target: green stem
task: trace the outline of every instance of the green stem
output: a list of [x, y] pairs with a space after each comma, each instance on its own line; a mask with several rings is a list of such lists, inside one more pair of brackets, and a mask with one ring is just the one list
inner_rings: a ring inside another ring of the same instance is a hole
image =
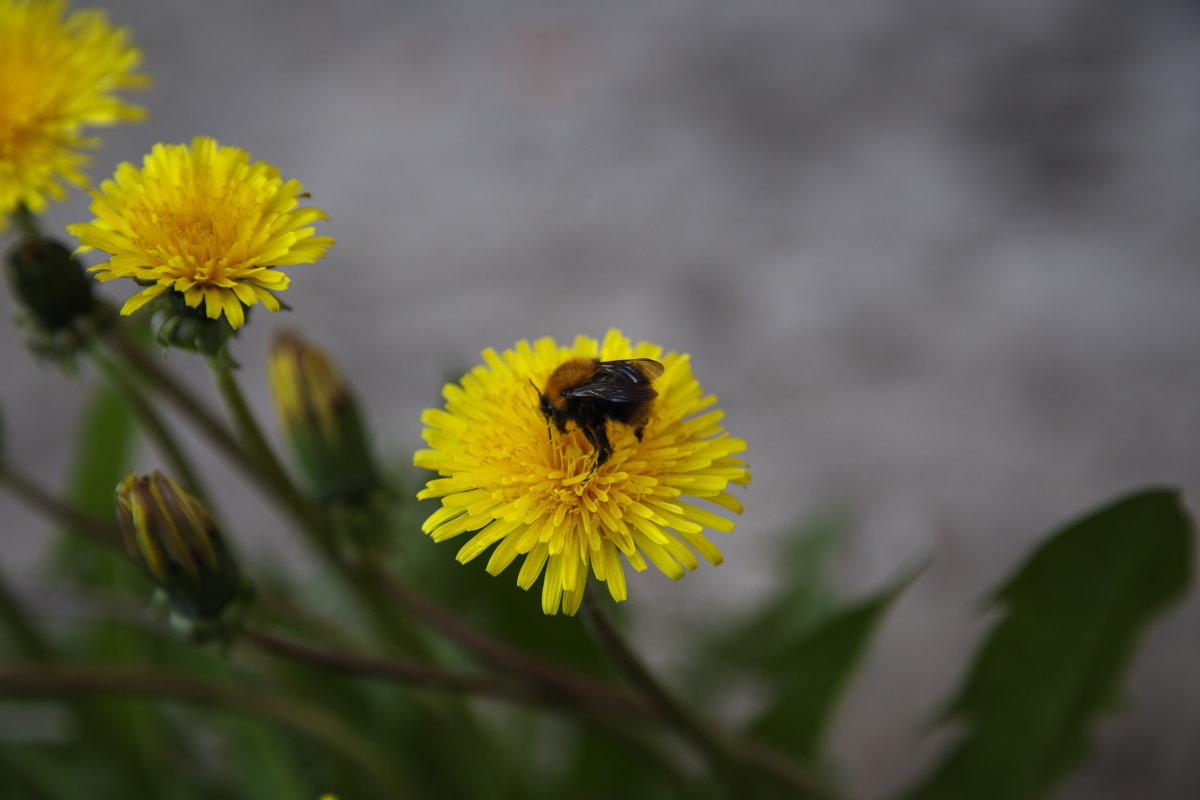
[[361, 608], [369, 614], [378, 629], [387, 636], [392, 646], [401, 646], [408, 652], [426, 655], [428, 648], [374, 589], [369, 571], [349, 562], [333, 537], [330, 521], [300, 490], [279, 461], [263, 433], [247, 403], [231, 367], [214, 356], [206, 357], [220, 394], [249, 453], [259, 468], [259, 476], [265, 476], [266, 485], [293, 516], [315, 550], [327, 559]]
[[[347, 561], [340, 550], [326, 518], [297, 487], [273, 452], [248, 405], [231, 368], [220, 360], [211, 356], [206, 358], [219, 392], [227, 408], [240, 441], [236, 448], [245, 453], [236, 460], [267, 494], [275, 499], [296, 522], [313, 549], [327, 561], [359, 607], [365, 611], [391, 648], [422, 655], [429, 651], [426, 644], [397, 612], [363, 575], [359, 568]], [[471, 716], [468, 709], [451, 705], [447, 712], [455, 715], [460, 731], [466, 731]], [[189, 399], [186, 393], [172, 390], [169, 383], [158, 376], [159, 385], [180, 404]], [[133, 347], [127, 347], [122, 351], [132, 360], [143, 354]], [[427, 704], [437, 714], [439, 705], [431, 701]], [[145, 368], [148, 377], [155, 377]]]
[[205, 408], [168, 372], [149, 356], [141, 345], [131, 339], [119, 323], [105, 331], [104, 343], [132, 367], [140, 376], [161, 393], [225, 456], [234, 464], [241, 467], [249, 477], [261, 480], [261, 475], [252, 463], [248, 462], [244, 449], [235, 437], [217, 417]]
[[75, 331], [79, 341], [85, 347], [89, 356], [108, 381], [132, 409], [147, 435], [152, 439], [170, 464], [175, 475], [188, 490], [207, 503], [208, 498], [198, 474], [190, 461], [163, 420], [143, 393], [109, 358], [98, 340], [84, 331]]
[[328, 556], [332, 553], [325, 523], [318, 512], [298, 490], [270, 449], [250, 411], [231, 371], [211, 357], [209, 360], [218, 388], [234, 420], [237, 437], [168, 372], [146, 354], [145, 350], [117, 325], [107, 332], [106, 343], [196, 426], [223, 455], [296, 520], [321, 553]]
[[9, 464], [0, 464], [0, 483], [34, 510], [55, 521], [73, 530], [80, 532], [105, 545], [119, 548], [123, 546], [119, 532], [113, 523], [98, 519], [58, 499], [24, 475], [17, 471]]
[[414, 796], [404, 789], [408, 782], [395, 766], [395, 759], [386, 757], [374, 744], [337, 718], [313, 706], [301, 705], [265, 693], [169, 672], [95, 665], [70, 667], [0, 670], [0, 694], [22, 697], [38, 696], [61, 697], [101, 694], [129, 694], [147, 697], [159, 697], [202, 706], [220, 705], [261, 717], [280, 725], [299, 731], [342, 755], [366, 771], [379, 788], [380, 796]]
[[281, 464], [275, 456], [245, 399], [232, 368], [216, 356], [206, 354], [205, 359], [215, 380], [219, 392], [233, 419], [234, 427], [250, 455], [258, 461], [258, 466], [271, 472], [273, 478], [286, 474]]
[[298, 488], [278, 459], [263, 433], [245, 399], [232, 368], [215, 356], [205, 355], [220, 394], [232, 418], [235, 429], [253, 463], [262, 477], [260, 484], [269, 490], [296, 519], [319, 551], [336, 560], [335, 552], [326, 521], [319, 512]]
[[599, 601], [588, 594], [585, 598], [584, 608], [589, 631], [626, 679], [660, 711], [664, 719], [708, 757], [716, 768], [726, 776], [730, 789], [740, 797], [751, 797], [750, 789], [741, 773], [741, 765], [732, 743], [680, 701], [657, 679], [617, 628]]

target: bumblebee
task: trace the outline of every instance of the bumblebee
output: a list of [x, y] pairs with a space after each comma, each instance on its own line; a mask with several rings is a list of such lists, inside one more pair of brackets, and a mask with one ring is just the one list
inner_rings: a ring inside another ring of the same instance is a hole
[[552, 372], [540, 397], [540, 409], [548, 421], [553, 423], [559, 432], [565, 434], [567, 421], [574, 421], [598, 455], [593, 469], [605, 463], [613, 452], [607, 436], [606, 423], [611, 422], [632, 427], [635, 436], [640, 442], [657, 394], [651, 382], [662, 375], [665, 368], [660, 362], [649, 359], [602, 361], [586, 358], [576, 358], [564, 362]]

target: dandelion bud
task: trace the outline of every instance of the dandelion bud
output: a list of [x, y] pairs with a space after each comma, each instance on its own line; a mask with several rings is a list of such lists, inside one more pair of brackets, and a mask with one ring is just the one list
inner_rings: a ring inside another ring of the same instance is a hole
[[164, 475], [156, 471], [140, 478], [131, 473], [117, 488], [117, 509], [119, 526], [128, 551], [135, 560], [142, 564], [152, 578], [165, 592], [172, 611], [188, 620], [211, 620], [219, 618], [224, 610], [239, 597], [241, 586], [237, 565], [225, 547], [214, 522], [200, 501]]
[[93, 293], [94, 283], [68, 249], [54, 240], [41, 237], [27, 237], [19, 240], [6, 252], [5, 265], [9, 283], [14, 294], [34, 322], [46, 332], [54, 332], [69, 327], [76, 319], [92, 313], [97, 304]]
[[293, 332], [281, 332], [275, 337], [268, 359], [269, 380], [280, 424], [308, 484], [312, 496], [319, 503], [360, 503], [370, 497], [379, 482], [356, 400], [334, 362], [321, 350]]

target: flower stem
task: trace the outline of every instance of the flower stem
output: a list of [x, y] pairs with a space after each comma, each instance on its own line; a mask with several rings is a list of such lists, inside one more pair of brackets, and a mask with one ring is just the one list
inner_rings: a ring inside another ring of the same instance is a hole
[[297, 730], [360, 766], [379, 787], [380, 796], [416, 796], [405, 790], [408, 782], [395, 766], [396, 760], [385, 756], [376, 745], [335, 717], [314, 706], [297, 704], [289, 699], [172, 672], [93, 665], [83, 667], [39, 667], [35, 669], [0, 669], [0, 695], [67, 697], [100, 694], [131, 694], [148, 697], [159, 697], [202, 706], [221, 705], [262, 717], [287, 729]]
[[6, 463], [0, 465], [0, 483], [26, 504], [43, 515], [69, 528], [80, 532], [105, 545], [120, 548], [122, 544], [120, 534], [113, 523], [98, 519], [60, 500]]
[[214, 377], [219, 392], [233, 419], [234, 427], [249, 453], [258, 463], [258, 467], [269, 471], [274, 480], [281, 474], [285, 474], [282, 466], [276, 458], [252, 413], [239, 386], [232, 368], [215, 356], [206, 354], [205, 358]]
[[208, 498], [198, 474], [190, 461], [160, 416], [138, 386], [112, 362], [97, 339], [83, 331], [76, 331], [76, 336], [105, 378], [130, 406], [147, 435], [153, 440], [170, 464], [175, 476], [194, 494], [207, 503]]
[[241, 630], [241, 639], [251, 643], [260, 650], [279, 657], [342, 674], [379, 679], [412, 687], [426, 687], [494, 697], [525, 703], [537, 702], [540, 698], [521, 685], [489, 676], [449, 671], [421, 664], [393, 659], [384, 659], [324, 650], [251, 628]]
[[391, 576], [377, 574], [376, 578], [408, 611], [486, 661], [515, 673], [542, 691], [573, 699], [575, 703], [645, 719], [658, 717], [658, 711], [639, 697], [597, 680], [559, 667], [489, 636], [455, 616], [405, 583]]
[[620, 701], [628, 698], [604, 685], [596, 683], [601, 692], [579, 691], [568, 694], [559, 687], [518, 684], [505, 679], [448, 671], [426, 665], [392, 659], [384, 659], [324, 650], [282, 638], [260, 630], [244, 629], [241, 635], [260, 649], [284, 657], [341, 673], [382, 679], [397, 683], [422, 686], [490, 696], [526, 703], [541, 703], [559, 706], [566, 704], [607, 711], [630, 710], [640, 708]]
[[302, 528], [322, 553], [336, 558], [326, 522], [318, 511], [299, 490], [278, 459], [263, 433], [246, 401], [231, 367], [215, 356], [207, 355], [206, 359], [220, 394], [232, 418], [235, 429], [260, 477], [260, 484], [278, 499], [283, 506], [300, 522]]
[[154, 360], [149, 357], [141, 345], [131, 339], [126, 331], [119, 325], [114, 325], [105, 333], [104, 344], [110, 347], [144, 379], [165, 396], [183, 415], [189, 419], [208, 440], [232, 462], [243, 467], [253, 478], [259, 474], [247, 461], [244, 450], [232, 433], [210, 412], [201, 406], [189, 392]]
[[300, 490], [279, 461], [263, 433], [247, 403], [231, 367], [216, 356], [206, 356], [208, 364], [237, 431], [255, 464], [260, 485], [273, 494], [292, 515], [308, 538], [311, 546], [329, 562], [357, 602], [370, 616], [378, 629], [386, 635], [393, 646], [401, 646], [409, 652], [426, 653], [427, 647], [384, 600], [359, 568], [348, 560], [339, 549], [332, 533], [330, 521]]
[[[694, 793], [687, 777], [673, 761], [660, 752], [640, 735], [613, 716], [613, 712], [631, 710], [627, 703], [616, 702], [610, 688], [597, 683], [605, 692], [569, 696], [558, 687], [546, 685], [526, 685], [491, 676], [448, 671], [420, 664], [390, 659], [383, 659], [320, 649], [253, 628], [242, 628], [241, 638], [264, 652], [299, 663], [345, 675], [379, 679], [411, 687], [426, 687], [529, 704], [547, 705], [572, 714], [610, 736], [623, 742], [685, 795]], [[649, 711], [645, 707], [633, 706], [636, 718]]]
[[660, 711], [666, 721], [673, 726], [711, 760], [716, 768], [726, 776], [731, 790], [739, 797], [751, 797], [750, 789], [742, 773], [742, 766], [732, 743], [721, 733], [714, 729], [674, 696], [652, 673], [613, 622], [600, 603], [590, 595], [585, 595], [584, 608], [589, 631], [626, 679]]

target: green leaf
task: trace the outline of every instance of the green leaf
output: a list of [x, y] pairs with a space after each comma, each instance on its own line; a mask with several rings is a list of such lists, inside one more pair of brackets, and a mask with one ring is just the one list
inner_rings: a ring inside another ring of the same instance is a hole
[[134, 421], [128, 408], [117, 392], [105, 385], [97, 387], [81, 419], [68, 489], [68, 495], [77, 507], [99, 517], [108, 518], [113, 516], [115, 486], [127, 474], [134, 435]]
[[[116, 392], [104, 383], [94, 389], [79, 418], [74, 451], [67, 476], [65, 497], [73, 506], [98, 519], [115, 520], [115, 487], [127, 472], [135, 434], [134, 421], [129, 410]], [[66, 576], [89, 586], [111, 588], [125, 584], [134, 571], [128, 560], [105, 550], [81, 532], [65, 529], [59, 535], [54, 559], [56, 568]]]
[[[115, 487], [127, 471], [135, 433], [132, 415], [118, 393], [103, 383], [94, 390], [79, 419], [74, 452], [65, 494], [73, 506], [100, 519], [114, 519]], [[90, 698], [79, 702], [82, 724], [81, 734], [88, 743], [107, 752], [109, 766], [131, 790], [162, 795], [162, 778], [153, 766], [165, 759], [173, 739], [160, 712], [149, 705], [126, 698]], [[65, 529], [60, 537], [57, 556], [58, 568], [83, 584], [111, 593], [142, 592], [148, 598], [151, 587], [122, 554], [102, 547], [80, 533]], [[76, 657], [128, 663], [143, 663], [151, 659], [150, 646], [139, 633], [103, 621], [92, 625], [69, 652]]]
[[946, 715], [966, 722], [969, 730], [935, 771], [907, 795], [908, 800], [1010, 800], [1042, 797], [1086, 754], [1090, 726], [1115, 700], [1139, 635], [1158, 613], [1183, 595], [1191, 579], [1193, 529], [1176, 492], [1154, 488], [1126, 497], [1072, 524], [1044, 543], [1017, 573], [994, 594], [994, 602], [1006, 611], [986, 640], [969, 675]]
[[[89, 781], [90, 786], [85, 786], [78, 771], [64, 770], [61, 750], [55, 753], [51, 747], [6, 742], [0, 749], [0, 797], [27, 798], [31, 800], [88, 800], [88, 788], [94, 793], [99, 787], [99, 781]], [[76, 765], [82, 759], [76, 759], [72, 766]]]
[[779, 651], [770, 674], [780, 681], [776, 694], [764, 713], [750, 725], [750, 732], [755, 736], [781, 745], [805, 760], [815, 760], [828, 723], [880, 619], [896, 598], [912, 581], [914, 573], [862, 601], [838, 610], [807, 633]]

